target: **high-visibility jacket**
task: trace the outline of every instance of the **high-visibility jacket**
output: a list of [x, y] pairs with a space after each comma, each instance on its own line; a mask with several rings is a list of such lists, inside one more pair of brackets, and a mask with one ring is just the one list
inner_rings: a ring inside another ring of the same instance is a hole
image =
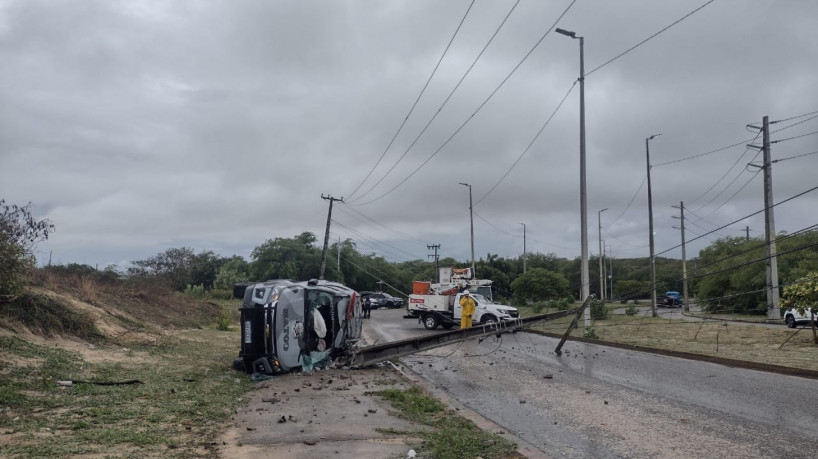
[[462, 316], [470, 316], [474, 314], [476, 307], [476, 301], [472, 297], [468, 296], [461, 296], [460, 300], [460, 304], [462, 308]]

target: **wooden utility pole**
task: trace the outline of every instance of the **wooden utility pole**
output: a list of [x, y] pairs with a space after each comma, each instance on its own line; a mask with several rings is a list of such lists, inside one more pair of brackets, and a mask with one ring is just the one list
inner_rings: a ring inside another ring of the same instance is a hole
[[322, 192], [321, 198], [325, 200], [329, 200], [329, 206], [327, 222], [321, 262], [319, 276], [320, 281], [325, 279], [326, 260], [326, 256], [328, 247], [328, 243], [330, 231], [332, 210], [334, 201], [339, 201], [343, 202], [343, 198], [338, 199], [331, 196], [324, 196]]

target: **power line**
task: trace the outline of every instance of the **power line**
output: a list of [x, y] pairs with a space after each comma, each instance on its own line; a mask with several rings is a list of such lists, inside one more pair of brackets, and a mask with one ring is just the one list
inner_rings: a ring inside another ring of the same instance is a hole
[[815, 154], [818, 154], [818, 151], [814, 151], [812, 152], [803, 154], [790, 157], [783, 158], [771, 161], [771, 163], [775, 163], [798, 158]]
[[577, 0], [573, 0], [551, 26], [512, 70], [477, 108], [454, 132], [447, 140], [424, 161], [405, 178], [386, 192], [376, 198], [356, 205], [366, 205], [377, 201], [389, 194], [399, 187], [408, 180], [422, 168], [444, 148], [448, 145], [448, 144], [474, 117], [493, 97], [505, 84], [528, 58], [539, 45], [574, 4]]
[[443, 102], [432, 117], [399, 158], [376, 183], [360, 196], [357, 200], [359, 200], [368, 194], [386, 178], [404, 158], [424, 134], [432, 123], [438, 116], [471, 71], [500, 31], [512, 13], [516, 8], [520, 0], [517, 0], [483, 48]]
[[806, 116], [812, 115], [814, 114], [818, 114], [818, 111], [815, 111], [804, 114], [795, 116], [780, 120], [770, 121], [769, 124], [775, 124], [788, 121]]
[[684, 161], [698, 158], [704, 156], [723, 151], [740, 145], [744, 145], [755, 140], [759, 136], [753, 137], [755, 138], [746, 139], [730, 145], [713, 150], [703, 153], [679, 159], [656, 164], [652, 165], [652, 167], [658, 167], [673, 164]]
[[[703, 235], [693, 239], [686, 241], [688, 243], [719, 230], [722, 229], [765, 211], [765, 209], [762, 209], [755, 212], [740, 218], [718, 228]], [[794, 199], [802, 196], [813, 191], [818, 190], [818, 186], [816, 186], [777, 203], [770, 206], [772, 208], [790, 201]], [[681, 247], [681, 244], [680, 244], [657, 254], [657, 256], [675, 249]]]
[[465, 13], [448, 43], [429, 77], [400, 126], [395, 133], [393, 137], [372, 168], [364, 178], [350, 194], [348, 198], [352, 198], [355, 194], [371, 175], [380, 163], [404, 127], [430, 83], [433, 77], [436, 73], [442, 61], [462, 26], [465, 20], [474, 4], [475, 0], [472, 0]]
[[339, 210], [348, 214], [348, 210], [357, 214], [361, 217], [391, 233], [399, 237], [405, 239], [414, 240], [422, 245], [427, 243], [420, 240], [393, 229], [378, 221], [366, 215], [362, 212], [350, 206], [344, 207], [339, 207]]
[[[719, 179], [709, 188], [698, 196], [689, 202], [689, 205], [697, 201], [715, 188], [736, 166], [747, 153], [750, 149], [749, 144], [744, 151]], [[754, 141], [761, 135], [762, 131], [759, 131], [756, 136], [751, 142]]]
[[627, 211], [633, 203], [636, 198], [644, 185], [645, 184], [647, 179], [647, 175], [646, 175], [626, 207], [622, 212], [610, 225], [611, 226], [618, 222]]
[[[752, 251], [764, 248], [768, 244], [765, 242], [761, 242], [760, 244], [756, 244], [750, 247], [722, 258], [697, 267], [698, 270], [721, 262]], [[795, 232], [776, 237], [776, 244], [784, 240], [810, 231], [818, 227], [817, 223], [801, 229]]]
[[811, 135], [818, 134], [818, 131], [808, 133], [797, 136], [772, 141], [769, 143], [778, 143], [786, 141], [800, 138], [805, 137]]
[[474, 205], [480, 204], [508, 175], [516, 166], [530, 149], [559, 110], [576, 85], [576, 81], [574, 81], [570, 88], [546, 121], [528, 145], [501, 178], [480, 198], [477, 201]]
[[766, 256], [726, 268], [696, 276], [688, 277], [689, 280], [705, 277], [736, 269], [773, 258], [803, 250], [813, 247], [818, 246], [818, 242], [811, 242], [813, 243], [806, 244], [787, 251], [779, 252], [777, 254]]
[[[762, 169], [760, 169], [755, 173], [735, 192], [729, 197], [720, 205], [705, 216], [707, 218], [708, 218], [720, 209], [736, 196], [740, 192], [750, 184], [756, 176], [758, 176]], [[736, 180], [734, 180], [724, 189], [726, 190]], [[737, 179], [740, 175], [737, 175], [736, 178]]]
[[399, 252], [401, 252], [407, 255], [412, 259], [422, 259], [422, 257], [419, 257], [404, 250], [387, 243], [372, 238], [368, 238], [362, 233], [344, 224], [334, 219], [332, 220], [341, 226], [354, 235], [358, 235], [359, 238], [371, 241], [391, 248]]
[[585, 77], [593, 73], [611, 63], [620, 58], [667, 30], [684, 20], [715, 1], [716, 0], [710, 0], [679, 19], [640, 42], [613, 58], [607, 61], [601, 65], [586, 73]]

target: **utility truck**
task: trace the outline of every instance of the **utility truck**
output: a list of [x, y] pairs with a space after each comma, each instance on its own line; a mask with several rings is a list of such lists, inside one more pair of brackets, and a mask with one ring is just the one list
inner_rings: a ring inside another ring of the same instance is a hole
[[441, 268], [441, 283], [436, 283], [415, 281], [413, 287], [413, 293], [409, 297], [407, 304], [407, 314], [405, 318], [419, 319], [425, 328], [432, 330], [440, 326], [447, 330], [460, 325], [462, 314], [460, 300], [465, 290], [469, 290], [472, 298], [476, 301], [477, 305], [472, 319], [474, 324], [483, 324], [508, 320], [520, 317], [517, 308], [493, 303], [491, 299], [491, 281], [473, 279], [470, 268], [459, 269], [447, 268]]

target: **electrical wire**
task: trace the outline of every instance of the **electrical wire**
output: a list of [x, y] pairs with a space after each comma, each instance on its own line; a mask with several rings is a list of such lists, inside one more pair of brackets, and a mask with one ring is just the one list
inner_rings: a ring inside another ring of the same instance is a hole
[[818, 131], [813, 131], [815, 132], [812, 132], [796, 136], [777, 140], [769, 142], [771, 144], [784, 142], [786, 141], [800, 138], [812, 135], [818, 134]]
[[449, 138], [424, 161], [406, 177], [386, 192], [371, 200], [355, 205], [365, 205], [373, 203], [392, 193], [396, 189], [402, 185], [418, 172], [422, 168], [441, 151], [445, 148], [448, 144], [475, 116], [494, 96], [514, 74], [540, 44], [562, 18], [570, 9], [577, 0], [573, 0], [551, 26], [512, 70], [478, 107], [454, 132]]
[[456, 29], [440, 57], [432, 72], [426, 82], [403, 121], [375, 164], [364, 178], [349, 195], [348, 198], [352, 198], [355, 194], [368, 179], [380, 163], [404, 127], [430, 83], [437, 71], [442, 61], [446, 55], [475, 2], [475, 0], [472, 0]]
[[[689, 204], [693, 204], [715, 188], [720, 182], [726, 178], [729, 174], [738, 164], [746, 154], [751, 150], [748, 144], [744, 151], [719, 179], [709, 188], [698, 196], [689, 202]], [[761, 134], [760, 130], [753, 141], [755, 141]]]
[[[353, 212], [375, 225], [403, 239], [413, 240], [423, 245], [427, 243], [420, 240], [409, 236], [391, 228], [380, 222], [366, 215], [362, 212], [351, 206], [346, 206], [337, 208], [343, 212], [348, 211]], [[341, 203], [346, 204], [345, 201]]]
[[609, 225], [612, 226], [620, 220], [624, 215], [633, 203], [647, 180], [647, 174], [645, 176], [631, 199], [628, 204], [622, 212], [614, 221]]
[[535, 142], [539, 137], [559, 110], [576, 85], [576, 81], [575, 80], [562, 99], [528, 145], [518, 157], [511, 166], [495, 184], [481, 197], [475, 202], [473, 206], [477, 206], [500, 184], [517, 165], [531, 148]]
[[691, 16], [697, 12], [715, 1], [716, 0], [710, 0], [700, 6], [679, 19], [640, 42], [623, 52], [590, 71], [585, 74], [586, 77], [622, 57], [662, 33], [679, 23]]
[[769, 124], [775, 124], [788, 121], [806, 116], [812, 115], [814, 114], [818, 114], [818, 111], [814, 111], [804, 114], [795, 116], [780, 120], [777, 120], [769, 122]]
[[[746, 182], [720, 205], [704, 217], [708, 218], [720, 209], [736, 196], [740, 192], [754, 180], [760, 173], [761, 169], [751, 176]], [[730, 185], [735, 181], [734, 180]]]
[[[797, 194], [777, 203], [773, 204], [769, 206], [771, 209], [777, 206], [785, 203], [802, 196], [813, 191], [818, 190], [818, 186], [817, 186]], [[718, 228], [717, 229], [705, 234], [706, 235], [710, 234], [718, 230], [722, 229], [746, 219], [761, 213], [767, 209], [762, 209], [755, 212], [740, 218]], [[654, 255], [657, 256], [675, 249], [681, 247], [681, 244], [673, 247], [657, 254]], [[688, 243], [698, 239], [702, 236], [686, 241]]]
[[[761, 242], [761, 243], [739, 251], [717, 260], [710, 262], [706, 264], [697, 266], [697, 269], [702, 269], [722, 262], [749, 252], [764, 248], [768, 244], [765, 242]], [[778, 243], [789, 238], [808, 232], [818, 227], [818, 223], [807, 227], [803, 228], [795, 232], [776, 237], [776, 243]]]
[[811, 155], [816, 154], [818, 154], [818, 151], [814, 151], [812, 152], [798, 155], [790, 157], [783, 158], [771, 161], [771, 163], [775, 163], [784, 161], [794, 159]]
[[659, 167], [693, 159], [694, 159], [708, 155], [726, 150], [740, 145], [744, 145], [755, 140], [758, 136], [756, 134], [756, 137], [748, 139], [743, 140], [730, 145], [706, 152], [687, 157], [661, 163], [655, 164], [651, 166], [652, 168]]
[[422, 259], [422, 257], [418, 257], [416, 254], [412, 254], [404, 250], [387, 243], [378, 240], [367, 236], [362, 233], [342, 223], [335, 219], [332, 219], [332, 223], [333, 222], [345, 229], [353, 235], [357, 236], [358, 239], [369, 241], [385, 246], [408, 255], [410, 260]]
[[443, 109], [469, 74], [500, 31], [521, 0], [517, 0], [483, 48], [440, 106], [432, 117], [399, 158], [378, 181], [359, 197], [355, 201], [362, 199], [381, 183], [397, 166], [405, 157], [427, 130]]

